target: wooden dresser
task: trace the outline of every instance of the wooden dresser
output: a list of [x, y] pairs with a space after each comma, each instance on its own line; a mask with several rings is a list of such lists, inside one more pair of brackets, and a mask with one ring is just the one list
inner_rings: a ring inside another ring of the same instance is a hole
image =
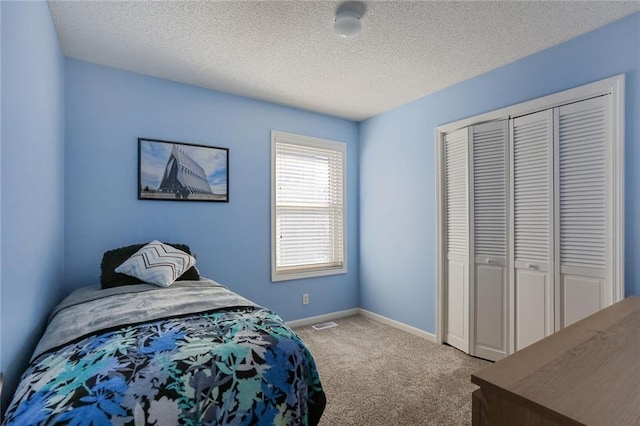
[[640, 297], [632, 296], [560, 331], [472, 375], [471, 381], [481, 387], [473, 393], [473, 425], [502, 425], [515, 426], [540, 425], [622, 425], [627, 426], [640, 425]]

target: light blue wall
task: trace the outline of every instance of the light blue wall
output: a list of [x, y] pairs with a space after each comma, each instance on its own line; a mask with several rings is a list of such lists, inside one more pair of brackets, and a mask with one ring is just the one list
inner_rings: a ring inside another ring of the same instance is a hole
[[[99, 283], [99, 267], [103, 252], [113, 248], [154, 239], [188, 244], [197, 255], [197, 265], [202, 274], [228, 286], [233, 290], [277, 312], [287, 321], [358, 307], [358, 125], [352, 122], [96, 65], [67, 58], [66, 67], [66, 116], [65, 285], [67, 290], [83, 285]], [[348, 274], [279, 283], [270, 283], [270, 133], [271, 129], [346, 142], [348, 147]], [[220, 203], [137, 200], [137, 137], [144, 137], [225, 147], [230, 148], [230, 203]], [[302, 293], [310, 294], [310, 305], [302, 306]]]
[[1, 265], [2, 300], [1, 305], [1, 369], [6, 374], [1, 404], [4, 409], [30, 356], [50, 308], [61, 296], [60, 284], [63, 277], [64, 239], [64, 59], [46, 2], [2, 2], [2, 95], [1, 106], [2, 124], [1, 169]]
[[360, 234], [361, 280], [360, 303], [363, 308], [430, 332], [435, 332], [436, 283], [435, 270], [436, 206], [434, 148], [434, 129], [439, 125], [560, 91], [622, 73], [626, 73], [626, 294], [640, 294], [640, 230], [637, 219], [640, 215], [640, 188], [638, 184], [640, 164], [640, 124], [638, 106], [640, 99], [640, 13], [550, 49], [425, 97], [360, 123]]

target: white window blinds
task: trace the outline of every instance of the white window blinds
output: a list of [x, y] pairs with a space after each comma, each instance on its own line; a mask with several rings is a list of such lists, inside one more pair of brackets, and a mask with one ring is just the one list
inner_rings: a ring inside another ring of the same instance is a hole
[[273, 189], [272, 193], [273, 229], [272, 277], [273, 281], [345, 272], [345, 144], [278, 132], [273, 132], [272, 140], [273, 158]]

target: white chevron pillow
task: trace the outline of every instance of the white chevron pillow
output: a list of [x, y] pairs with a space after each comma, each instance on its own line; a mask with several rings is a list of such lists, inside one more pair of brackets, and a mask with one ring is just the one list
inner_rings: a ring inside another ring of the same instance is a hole
[[168, 287], [179, 277], [196, 263], [195, 258], [184, 252], [173, 247], [154, 240], [140, 249], [123, 263], [115, 269], [115, 272], [121, 273], [138, 278], [144, 282], [157, 285], [163, 287]]

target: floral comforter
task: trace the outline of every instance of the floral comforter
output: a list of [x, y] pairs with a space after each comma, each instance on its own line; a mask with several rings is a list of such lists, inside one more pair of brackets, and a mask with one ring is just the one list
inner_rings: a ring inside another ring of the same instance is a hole
[[[295, 333], [273, 312], [254, 305], [223, 308], [115, 327], [75, 339], [37, 355], [28, 367], [5, 415], [4, 424], [13, 425], [68, 424], [73, 425], [117, 425], [124, 424], [147, 425], [317, 425], [326, 401], [312, 355]], [[137, 292], [131, 295], [133, 307]], [[99, 302], [109, 305], [107, 297]]]

